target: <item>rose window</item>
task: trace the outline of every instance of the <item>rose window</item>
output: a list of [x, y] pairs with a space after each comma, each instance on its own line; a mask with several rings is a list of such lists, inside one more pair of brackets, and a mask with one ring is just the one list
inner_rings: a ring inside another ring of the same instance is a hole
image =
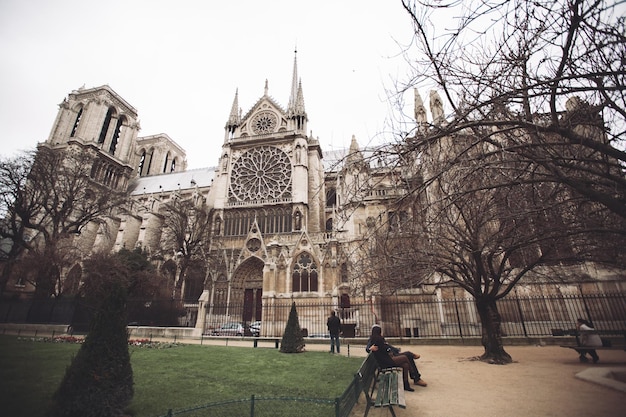
[[263, 200], [290, 197], [291, 179], [291, 163], [287, 154], [278, 148], [270, 146], [264, 146], [246, 151], [234, 164], [231, 176], [231, 192], [239, 201]]
[[273, 133], [278, 123], [277, 117], [273, 112], [265, 111], [258, 114], [253, 118], [252, 123], [252, 128], [255, 134]]

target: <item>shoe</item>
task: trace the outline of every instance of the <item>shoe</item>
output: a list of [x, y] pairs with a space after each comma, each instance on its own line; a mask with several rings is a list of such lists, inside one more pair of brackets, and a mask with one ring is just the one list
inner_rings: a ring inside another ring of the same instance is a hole
[[587, 357], [583, 356], [580, 356], [579, 358], [580, 362], [581, 362], [585, 363], [589, 361]]
[[414, 354], [414, 359], [419, 359], [421, 356], [418, 354]]
[[595, 357], [597, 358], [593, 358], [593, 362], [594, 364], [598, 362], [599, 361], [599, 357]]
[[414, 385], [423, 386], [421, 387], [426, 387], [427, 385], [427, 383], [421, 379], [420, 379], [414, 383], [416, 384]]
[[404, 387], [405, 392], [406, 391], [413, 392], [416, 390], [414, 389], [407, 385], [407, 386]]

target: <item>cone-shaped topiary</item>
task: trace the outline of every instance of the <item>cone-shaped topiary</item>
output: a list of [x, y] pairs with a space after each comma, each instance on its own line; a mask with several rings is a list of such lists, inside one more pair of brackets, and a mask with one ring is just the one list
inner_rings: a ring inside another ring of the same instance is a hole
[[106, 266], [96, 263], [91, 267], [100, 266], [104, 268], [94, 275], [101, 277], [106, 274], [106, 278], [99, 282], [101, 302], [90, 323], [89, 331], [83, 344], [67, 369], [60, 386], [54, 396], [47, 417], [118, 417], [124, 415], [124, 410], [131, 402], [133, 395], [133, 375], [128, 348], [128, 342], [126, 304], [126, 290], [124, 282], [124, 269], [116, 269], [116, 261], [110, 257], [110, 263]]
[[300, 326], [295, 302], [293, 302], [283, 337], [281, 343], [280, 352], [287, 353], [299, 353], [304, 351], [305, 343], [302, 335], [302, 331]]

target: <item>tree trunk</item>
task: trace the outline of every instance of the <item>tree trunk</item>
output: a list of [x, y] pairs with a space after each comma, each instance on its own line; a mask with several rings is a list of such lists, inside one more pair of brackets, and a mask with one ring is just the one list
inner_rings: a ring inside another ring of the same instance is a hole
[[15, 264], [15, 260], [11, 258], [9, 258], [4, 265], [3, 269], [2, 267], [2, 272], [0, 276], [0, 298], [4, 293], [8, 282], [12, 272]]
[[183, 265], [177, 265], [174, 282], [174, 286], [172, 296], [173, 300], [182, 300], [182, 289], [187, 267]]
[[504, 349], [502, 341], [501, 326], [501, 317], [498, 311], [495, 299], [485, 297], [485, 298], [476, 299], [476, 304], [481, 321], [482, 327], [482, 344], [485, 350], [479, 360], [494, 364], [506, 364], [512, 362], [512, 358]]

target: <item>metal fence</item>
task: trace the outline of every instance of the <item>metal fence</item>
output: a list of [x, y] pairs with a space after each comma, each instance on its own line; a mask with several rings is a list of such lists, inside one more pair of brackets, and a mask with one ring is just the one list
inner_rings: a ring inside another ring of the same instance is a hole
[[300, 417], [341, 417], [336, 412], [336, 400], [290, 397], [253, 397], [246, 399], [221, 401], [180, 410], [168, 410], [167, 414], [158, 417], [172, 417], [176, 416], [193, 417], [207, 416], [234, 417], [241, 417], [245, 416], [256, 417], [290, 417], [296, 415]]
[[240, 417], [244, 416], [257, 417], [291, 417], [295, 415], [299, 417], [348, 417], [357, 402], [362, 389], [356, 374], [352, 381], [341, 396], [334, 399], [322, 399], [295, 397], [257, 397], [253, 395], [248, 399], [228, 400], [177, 410], [168, 410], [167, 414], [158, 417], [172, 417], [176, 416], [193, 417], [212, 415], [223, 417]]
[[[331, 310], [336, 312], [342, 321], [343, 337], [368, 337], [372, 324], [381, 324], [386, 337], [428, 338], [467, 337], [479, 337], [481, 333], [481, 322], [473, 299], [463, 298], [443, 299], [432, 296], [409, 296], [375, 297], [361, 300], [352, 299], [349, 307], [339, 307], [333, 304], [295, 299], [274, 300], [262, 306], [261, 336], [282, 336], [292, 303], [296, 303], [300, 326], [307, 337], [328, 337], [326, 322]], [[580, 317], [591, 321], [598, 330], [620, 330], [626, 328], [626, 293], [608, 294], [585, 294], [523, 297], [513, 296], [498, 301], [503, 336], [538, 337], [552, 335], [559, 329], [575, 329], [576, 319]], [[231, 306], [227, 315], [214, 314], [207, 317], [204, 333], [209, 334], [225, 322], [241, 322], [245, 325], [249, 323], [241, 319], [244, 306]]]
[[[265, 299], [259, 317], [248, 317], [249, 306], [235, 304], [214, 306], [205, 317], [203, 333], [209, 335], [225, 323], [234, 322], [241, 323], [248, 334], [247, 325], [259, 318], [261, 322], [261, 336], [280, 337], [283, 333], [292, 303], [296, 303], [300, 326], [305, 336], [313, 338], [328, 337], [326, 321], [331, 311], [335, 311], [342, 320], [344, 337], [368, 337], [371, 326], [375, 323], [382, 324], [386, 337], [435, 338], [479, 337], [481, 333], [480, 319], [473, 300], [465, 298], [441, 299], [433, 295], [380, 296], [363, 299], [352, 299], [349, 306], [340, 307], [335, 304], [324, 302], [312, 302], [306, 299]], [[626, 294], [622, 293], [601, 294], [551, 295], [526, 297], [511, 296], [498, 301], [503, 336], [537, 337], [553, 335], [557, 330], [574, 328], [576, 319], [580, 317], [591, 321], [597, 330], [620, 330], [626, 328]], [[22, 323], [69, 324], [78, 332], [87, 326], [91, 316], [90, 306], [82, 304], [80, 300], [0, 300], [0, 323]], [[134, 325], [169, 327], [195, 327], [197, 323], [198, 303], [167, 300], [128, 300], [128, 321]]]

